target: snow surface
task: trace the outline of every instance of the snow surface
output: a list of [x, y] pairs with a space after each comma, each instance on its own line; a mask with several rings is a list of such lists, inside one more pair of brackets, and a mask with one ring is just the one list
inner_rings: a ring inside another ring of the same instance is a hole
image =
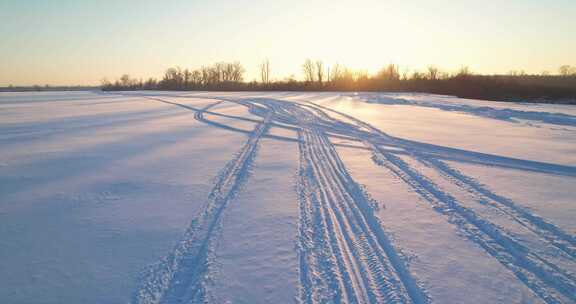
[[561, 105], [502, 103], [414, 93], [170, 92], [72, 92], [0, 93], [0, 303], [544, 303], [576, 303], [576, 107]]

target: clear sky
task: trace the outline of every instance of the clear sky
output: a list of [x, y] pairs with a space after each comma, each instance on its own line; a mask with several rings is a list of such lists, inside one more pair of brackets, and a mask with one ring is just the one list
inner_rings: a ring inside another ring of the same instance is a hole
[[273, 78], [280, 79], [292, 74], [301, 78], [301, 65], [306, 58], [321, 59], [327, 64], [338, 63], [372, 72], [391, 62], [413, 70], [435, 65], [446, 70], [454, 70], [463, 65], [469, 66], [476, 73], [506, 73], [511, 70], [524, 70], [528, 72], [556, 71], [561, 64], [576, 65], [576, 0], [486, 0], [482, 1], [414, 0], [330, 0], [214, 0], [210, 1], [188, 0], [91, 1], [85, 0], [0, 0], [0, 85], [62, 84], [99, 84], [102, 78], [114, 79], [125, 73], [138, 77], [159, 77], [168, 66], [195, 68], [218, 61], [240, 61], [247, 70], [246, 81], [256, 78], [258, 63], [269, 57]]

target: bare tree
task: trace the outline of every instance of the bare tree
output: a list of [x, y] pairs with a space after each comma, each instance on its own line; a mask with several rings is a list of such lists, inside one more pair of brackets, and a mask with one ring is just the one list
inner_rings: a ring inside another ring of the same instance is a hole
[[223, 63], [222, 66], [222, 81], [225, 82], [229, 82], [233, 81], [235, 71], [235, 67], [231, 64], [227, 63]]
[[560, 75], [565, 77], [570, 75], [573, 69], [570, 65], [563, 65], [559, 67], [559, 73]]
[[202, 83], [202, 74], [200, 70], [194, 70], [192, 73], [191, 77], [191, 81], [194, 87], [195, 86], [200, 86]]
[[389, 64], [383, 68], [378, 72], [377, 77], [383, 80], [392, 81], [396, 81], [400, 79], [400, 75], [399, 68], [397, 65], [393, 64]]
[[235, 62], [228, 65], [231, 65], [231, 81], [234, 82], [240, 82], [243, 80], [243, 76], [245, 72], [245, 70], [239, 62]]
[[260, 72], [261, 82], [266, 85], [270, 83], [270, 63], [268, 59], [265, 59], [259, 66]]
[[101, 86], [104, 87], [108, 87], [112, 85], [112, 83], [106, 78], [102, 78], [101, 81]]
[[428, 66], [427, 70], [428, 74], [427, 72], [428, 79], [432, 80], [436, 80], [438, 79], [439, 69], [437, 67], [433, 66]]
[[356, 82], [363, 82], [368, 80], [369, 79], [369, 75], [367, 71], [365, 70], [359, 70], [355, 72], [354, 73], [354, 77], [353, 77]]
[[302, 67], [303, 69], [304, 74], [306, 82], [314, 82], [315, 80], [315, 66], [313, 62], [309, 59], [306, 59]]
[[348, 67], [344, 67], [341, 79], [344, 83], [351, 83], [355, 81], [357, 76], [356, 73], [349, 68]]
[[472, 73], [469, 68], [470, 67], [464, 66], [462, 66], [459, 70], [456, 75], [456, 77], [461, 78], [466, 78], [472, 75]]
[[222, 62], [218, 62], [213, 65], [213, 72], [214, 78], [216, 83], [220, 83], [226, 80], [227, 82], [225, 68], [226, 70], [226, 64]]
[[203, 86], [208, 86], [206, 85], [210, 84], [210, 70], [208, 67], [204, 66], [202, 66], [200, 70], [201, 76], [201, 82]]
[[321, 60], [317, 60], [315, 63], [316, 67], [317, 80], [320, 85], [323, 83], [324, 75], [324, 66], [322, 61]]
[[343, 72], [341, 66], [337, 63], [335, 64], [334, 64], [331, 72], [331, 76], [329, 80], [329, 81], [334, 82], [335, 82], [339, 81], [342, 77]]
[[153, 89], [157, 87], [158, 81], [154, 78], [149, 78], [144, 84], [144, 88], [147, 89]]
[[412, 74], [412, 75], [411, 79], [414, 80], [422, 80], [426, 79], [426, 75], [425, 74], [420, 72], [417, 70], [415, 70]]
[[186, 68], [183, 72], [183, 85], [186, 89], [187, 88], [189, 87], [191, 83], [192, 73], [187, 69]]
[[124, 87], [129, 87], [131, 84], [131, 77], [127, 74], [125, 74], [121, 76], [120, 80], [120, 84]]
[[402, 74], [401, 78], [404, 82], [405, 81], [409, 79], [410, 68], [406, 66], [402, 68]]

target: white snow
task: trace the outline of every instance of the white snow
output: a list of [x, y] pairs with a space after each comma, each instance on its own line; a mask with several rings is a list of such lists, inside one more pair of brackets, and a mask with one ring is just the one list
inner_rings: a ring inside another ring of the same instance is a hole
[[54, 92], [0, 93], [0, 303], [23, 303], [305, 303], [576, 303], [576, 106], [505, 103], [412, 93], [184, 92], [140, 91], [136, 92]]

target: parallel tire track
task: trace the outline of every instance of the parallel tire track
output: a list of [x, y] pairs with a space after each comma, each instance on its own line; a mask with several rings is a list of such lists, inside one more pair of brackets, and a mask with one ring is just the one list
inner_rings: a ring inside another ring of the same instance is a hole
[[[225, 167], [219, 175], [203, 210], [192, 222], [183, 239], [166, 258], [152, 269], [134, 298], [136, 303], [202, 302], [206, 300], [206, 278], [215, 235], [225, 208], [246, 179], [260, 140], [271, 126], [276, 125], [298, 131], [299, 169], [298, 178], [299, 216], [298, 239], [299, 245], [300, 303], [425, 303], [429, 301], [427, 295], [412, 276], [374, 212], [373, 203], [362, 187], [353, 180], [329, 138], [334, 137], [362, 142], [373, 154], [373, 161], [391, 172], [415, 191], [439, 213], [445, 216], [471, 241], [497, 260], [546, 303], [576, 303], [576, 279], [573, 274], [552, 262], [549, 257], [533, 251], [506, 229], [491, 222], [469, 207], [402, 158], [381, 147], [382, 143], [401, 149], [411, 159], [429, 168], [481, 204], [492, 207], [537, 236], [537, 240], [556, 247], [561, 255], [569, 261], [574, 261], [576, 242], [574, 237], [510, 200], [491, 191], [476, 181], [408, 142], [390, 136], [366, 123], [348, 115], [310, 102], [304, 104], [268, 99], [222, 100], [200, 109], [156, 98], [150, 98], [194, 110], [196, 120], [235, 131], [239, 131], [233, 127], [206, 120], [202, 113], [213, 113], [208, 110], [226, 100], [248, 107], [250, 112], [264, 118], [257, 125], [240, 151]], [[332, 112], [345, 118], [340, 120], [328, 114]]]
[[428, 299], [411, 275], [383, 230], [380, 222], [374, 213], [371, 202], [361, 188], [349, 175], [325, 133], [315, 127], [316, 116], [302, 107], [292, 106], [291, 115], [299, 118], [299, 124], [302, 128], [299, 133], [300, 163], [299, 175], [300, 225], [299, 229], [300, 251], [301, 302], [308, 303], [426, 303]]
[[514, 273], [517, 278], [547, 303], [557, 303], [576, 302], [576, 280], [573, 275], [523, 245], [504, 229], [486, 220], [471, 209], [462, 205], [456, 198], [443, 190], [431, 180], [419, 172], [399, 157], [381, 148], [376, 142], [383, 140], [405, 149], [409, 156], [419, 162], [434, 169], [459, 188], [473, 195], [481, 202], [490, 201], [492, 207], [496, 208], [537, 235], [544, 241], [557, 247], [573, 260], [574, 238], [552, 224], [520, 207], [510, 200], [491, 192], [470, 178], [451, 168], [443, 162], [425, 156], [405, 145], [401, 145], [398, 141], [368, 124], [346, 114], [309, 103], [318, 108], [317, 112], [326, 120], [331, 118], [319, 108], [341, 115], [357, 124], [346, 129], [355, 128], [357, 132], [370, 132], [361, 137], [367, 147], [372, 150], [375, 163], [388, 169], [432, 205], [434, 210], [449, 217], [449, 222], [457, 225], [467, 238], [481, 247], [489, 254]]
[[[263, 121], [257, 124], [246, 142], [235, 157], [229, 162], [220, 173], [211, 191], [207, 202], [199, 214], [192, 221], [183, 238], [161, 262], [151, 268], [145, 277], [141, 287], [134, 296], [133, 302], [143, 304], [172, 303], [203, 303], [206, 299], [206, 275], [209, 267], [210, 255], [213, 249], [216, 231], [220, 224], [223, 213], [229, 203], [247, 179], [250, 168], [255, 158], [260, 139], [267, 131], [274, 112], [268, 110]], [[206, 107], [196, 113], [196, 119], [202, 119], [202, 112], [219, 103], [217, 102]]]
[[431, 204], [434, 210], [450, 218], [450, 223], [457, 225], [467, 238], [481, 247], [503, 265], [514, 273], [516, 277], [547, 303], [563, 303], [567, 300], [576, 302], [576, 296], [574, 292], [576, 285], [572, 277], [553, 264], [542, 257], [532, 252], [508, 234], [505, 230], [482, 218], [472, 210], [462, 205], [451, 195], [445, 192], [425, 176], [419, 173], [399, 157], [383, 151], [378, 146], [373, 146], [374, 158], [376, 163], [387, 168], [421, 195], [427, 202]]
[[486, 204], [501, 211], [513, 220], [547, 241], [552, 245], [563, 251], [566, 255], [572, 258], [576, 258], [576, 238], [570, 235], [548, 221], [524, 208], [518, 206], [515, 202], [510, 199], [493, 192], [472, 178], [453, 168], [443, 161], [431, 158], [426, 158], [420, 157], [420, 161], [426, 164], [439, 172], [448, 180], [470, 194], [477, 198], [482, 204]]
[[[491, 206], [506, 214], [512, 219], [547, 241], [547, 242], [556, 247], [572, 258], [576, 258], [576, 237], [567, 233], [558, 227], [541, 217], [518, 205], [510, 199], [495, 193], [485, 187], [472, 178], [464, 174], [453, 168], [443, 161], [424, 154], [404, 143], [402, 143], [369, 124], [343, 113], [311, 103], [318, 108], [341, 115], [354, 122], [361, 128], [377, 136], [372, 139], [378, 139], [378, 137], [405, 149], [412, 158], [425, 165], [434, 169], [453, 184], [476, 197], [480, 203], [487, 203]], [[367, 146], [378, 145], [375, 142], [370, 140], [369, 136], [363, 135], [364, 141], [368, 140], [372, 142]], [[320, 111], [324, 117], [331, 118], [328, 115]]]

